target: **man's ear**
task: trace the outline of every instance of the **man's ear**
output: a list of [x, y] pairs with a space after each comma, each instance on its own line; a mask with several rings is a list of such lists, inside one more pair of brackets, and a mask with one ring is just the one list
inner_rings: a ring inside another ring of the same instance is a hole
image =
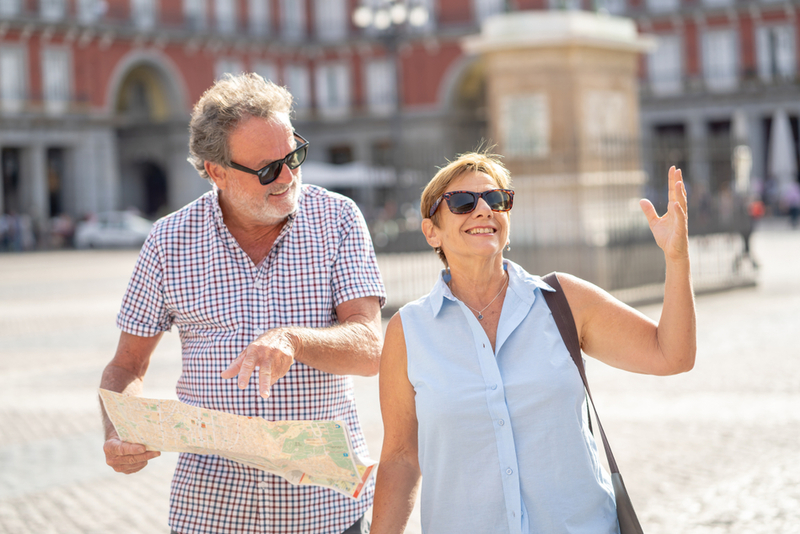
[[204, 164], [205, 171], [219, 189], [224, 190], [227, 183], [227, 173], [228, 169], [221, 165], [207, 161], [205, 161]]
[[421, 227], [423, 233], [429, 245], [434, 248], [441, 247], [441, 240], [438, 234], [439, 230], [434, 224], [430, 218], [426, 218], [422, 220]]

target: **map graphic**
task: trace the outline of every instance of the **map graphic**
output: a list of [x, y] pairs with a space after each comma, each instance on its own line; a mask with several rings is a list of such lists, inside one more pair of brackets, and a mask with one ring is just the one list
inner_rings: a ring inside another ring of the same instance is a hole
[[216, 455], [277, 475], [296, 485], [314, 485], [330, 488], [356, 500], [378, 464], [370, 460], [363, 461], [353, 451], [348, 428], [343, 421], [310, 421], [298, 420], [270, 421], [257, 417], [241, 416], [189, 405], [173, 400], [158, 400], [123, 395], [103, 389], [98, 389], [106, 411], [122, 441], [144, 444], [148, 450]]

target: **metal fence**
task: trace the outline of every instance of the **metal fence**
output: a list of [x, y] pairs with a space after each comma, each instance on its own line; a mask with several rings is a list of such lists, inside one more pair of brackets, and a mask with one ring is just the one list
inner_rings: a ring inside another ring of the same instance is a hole
[[[671, 163], [682, 168], [689, 196], [690, 240], [694, 285], [697, 293], [755, 284], [757, 269], [749, 257], [749, 235], [752, 229], [747, 195], [736, 192], [731, 164], [734, 147], [729, 140], [716, 141], [705, 146], [703, 165], [692, 165], [692, 170], [705, 169], [703, 176], [686, 172], [698, 150], [682, 141], [670, 138], [653, 141], [606, 139], [589, 144], [551, 147], [545, 158], [504, 158], [511, 171], [517, 195], [511, 216], [512, 250], [505, 255], [533, 273], [542, 274], [555, 270], [569, 272], [599, 285], [630, 304], [659, 300], [663, 295], [665, 268], [663, 255], [654, 241], [637, 199], [650, 198], [661, 215], [667, 206], [667, 169]], [[388, 294], [387, 313], [429, 292], [442, 266], [420, 232], [419, 193], [445, 159], [435, 162], [438, 147], [429, 147], [418, 160], [406, 158], [405, 182], [384, 189], [374, 198], [387, 200], [383, 207], [366, 212], [380, 215], [368, 220]]]

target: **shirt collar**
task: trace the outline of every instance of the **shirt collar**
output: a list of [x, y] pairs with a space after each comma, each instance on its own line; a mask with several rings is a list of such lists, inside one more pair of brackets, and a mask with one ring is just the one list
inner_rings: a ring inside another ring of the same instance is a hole
[[[535, 299], [535, 288], [548, 291], [555, 292], [555, 289], [543, 281], [539, 276], [535, 276], [528, 273], [518, 265], [510, 260], [504, 259], [504, 264], [509, 276], [509, 288], [524, 302], [531, 304]], [[438, 315], [443, 305], [445, 298], [452, 301], [457, 300], [443, 279], [446, 270], [442, 269], [437, 281], [432, 290], [429, 297], [434, 317]]]

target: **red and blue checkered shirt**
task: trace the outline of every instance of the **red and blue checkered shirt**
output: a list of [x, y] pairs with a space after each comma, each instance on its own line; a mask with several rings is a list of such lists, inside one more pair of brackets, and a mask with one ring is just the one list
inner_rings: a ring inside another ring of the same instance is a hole
[[[259, 397], [257, 379], [251, 380], [248, 389], [240, 390], [235, 379], [224, 380], [219, 375], [259, 334], [282, 325], [321, 328], [337, 324], [335, 308], [344, 301], [376, 295], [384, 305], [385, 293], [364, 218], [351, 200], [318, 187], [304, 185], [297, 210], [289, 218], [263, 263], [255, 265], [225, 227], [216, 192], [211, 191], [177, 212], [158, 221], [142, 249], [124, 298], [116, 324], [127, 333], [149, 337], [177, 326], [182, 344], [182, 370], [176, 392], [181, 402], [246, 416], [256, 416], [271, 420], [343, 420], [348, 424], [356, 454], [366, 456], [368, 452], [356, 412], [352, 379], [323, 372], [298, 362], [271, 389], [269, 399]], [[207, 533], [342, 533], [372, 505], [374, 487], [371, 482], [357, 502], [329, 489], [312, 486], [294, 486], [280, 477], [216, 456], [181, 454], [172, 483], [169, 525], [182, 534]]]

